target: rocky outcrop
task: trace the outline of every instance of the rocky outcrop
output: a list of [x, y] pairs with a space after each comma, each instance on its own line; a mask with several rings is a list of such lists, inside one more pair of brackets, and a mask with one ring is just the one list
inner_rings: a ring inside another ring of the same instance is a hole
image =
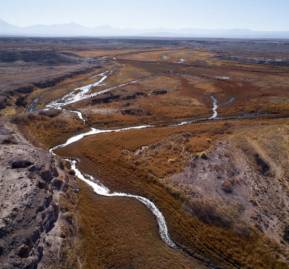
[[28, 160], [15, 160], [17, 161], [12, 161], [11, 166], [12, 169], [22, 168], [26, 168], [32, 165], [32, 162]]
[[99, 65], [95, 65], [95, 66], [82, 69], [83, 70], [78, 70], [65, 75], [61, 76], [48, 80], [37, 82], [34, 83], [33, 86], [43, 89], [48, 87], [52, 87], [65, 80], [66, 79], [72, 78], [72, 77], [87, 73], [93, 70], [102, 67]]
[[[13, 137], [14, 143], [7, 144], [2, 142], [0, 146], [0, 255], [0, 260], [1, 268], [5, 269], [38, 268], [46, 268], [50, 267], [54, 268], [61, 263], [61, 254], [63, 249], [65, 249], [65, 239], [63, 229], [70, 230], [74, 230], [73, 221], [67, 222], [59, 199], [66, 196], [70, 186], [76, 184], [74, 177], [65, 172], [65, 166], [62, 162], [51, 157], [46, 151], [36, 148], [29, 144], [21, 137], [14, 132], [2, 126], [0, 130], [2, 134], [8, 137]], [[73, 189], [78, 188], [74, 185]]]

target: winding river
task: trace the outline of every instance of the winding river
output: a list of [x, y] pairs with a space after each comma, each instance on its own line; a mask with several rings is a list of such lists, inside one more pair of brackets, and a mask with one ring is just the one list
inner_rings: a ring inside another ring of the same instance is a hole
[[213, 103], [212, 110], [213, 114], [212, 115], [209, 119], [210, 119], [212, 120], [217, 118], [218, 116], [218, 111], [217, 113], [218, 106], [218, 102], [216, 98], [217, 97], [211, 96], [212, 101]]
[[[162, 213], [152, 201], [144, 197], [127, 193], [113, 192], [106, 187], [98, 180], [92, 176], [84, 173], [78, 168], [76, 160], [66, 159], [71, 164], [71, 168], [79, 179], [90, 185], [96, 194], [108, 197], [126, 197], [134, 199], [144, 204], [153, 214], [157, 220], [160, 236], [161, 238], [169, 247], [176, 248], [176, 245], [170, 237], [165, 219]], [[63, 109], [67, 105], [75, 103], [88, 98], [108, 92], [114, 89], [122, 87], [132, 83], [136, 83], [136, 81], [132, 81], [106, 89], [95, 93], [91, 93], [92, 89], [101, 85], [108, 77], [111, 73], [109, 70], [98, 75], [99, 80], [94, 83], [76, 89], [71, 92], [60, 99], [47, 104], [46, 109]], [[140, 129], [151, 128], [155, 126], [149, 125], [140, 125], [142, 126], [137, 126], [118, 129], [105, 129], [107, 130], [92, 128], [86, 132], [74, 136], [68, 139], [65, 143], [55, 146], [49, 150], [51, 154], [56, 155], [55, 151], [77, 142], [85, 138], [85, 137], [99, 134], [115, 132], [121, 132]], [[217, 109], [218, 107], [216, 98], [212, 96], [213, 106], [212, 110], [214, 114], [208, 119], [214, 119], [218, 116]], [[81, 121], [85, 122], [85, 119], [83, 115], [80, 111], [66, 110], [76, 114]], [[179, 126], [188, 124], [192, 121], [186, 121], [179, 124]]]

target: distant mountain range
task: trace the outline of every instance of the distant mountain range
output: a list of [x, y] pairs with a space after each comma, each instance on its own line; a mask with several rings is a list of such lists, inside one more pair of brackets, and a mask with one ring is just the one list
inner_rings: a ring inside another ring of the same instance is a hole
[[87, 27], [74, 23], [47, 25], [35, 25], [27, 27], [21, 27], [10, 24], [0, 19], [0, 36], [16, 36], [49, 37], [166, 37], [189, 38], [193, 37], [198, 38], [262, 38], [285, 39], [289, 39], [289, 31], [257, 31], [245, 29], [196, 29], [192, 28], [174, 29], [144, 29], [114, 28], [110, 26]]

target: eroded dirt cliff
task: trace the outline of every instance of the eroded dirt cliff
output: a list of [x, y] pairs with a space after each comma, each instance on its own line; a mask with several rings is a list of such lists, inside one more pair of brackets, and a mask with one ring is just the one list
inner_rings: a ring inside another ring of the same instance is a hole
[[76, 227], [73, 219], [60, 204], [61, 199], [69, 200], [73, 191], [77, 192], [77, 185], [75, 179], [65, 171], [66, 169], [65, 164], [60, 160], [51, 157], [48, 152], [33, 146], [22, 137], [13, 125], [2, 122], [0, 128], [0, 176], [0, 258], [1, 268], [5, 269], [20, 268], [58, 268], [67, 263], [64, 253], [73, 242], [72, 235], [75, 231]]

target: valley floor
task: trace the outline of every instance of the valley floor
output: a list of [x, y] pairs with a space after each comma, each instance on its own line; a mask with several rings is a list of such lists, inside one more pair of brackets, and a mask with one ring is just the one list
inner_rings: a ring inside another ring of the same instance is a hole
[[[16, 128], [43, 154], [52, 148], [50, 158], [63, 163], [62, 179], [70, 179], [69, 188], [57, 203], [61, 213], [56, 219], [62, 220], [62, 213], [68, 222], [60, 228], [61, 238], [65, 238], [62, 268], [289, 268], [289, 174], [288, 165], [289, 118], [288, 67], [231, 59], [232, 53], [251, 59], [256, 51], [254, 46], [245, 54], [243, 49], [238, 51], [233, 43], [221, 52], [210, 44], [182, 43], [177, 44], [167, 43], [137, 46], [125, 41], [117, 48], [100, 45], [92, 47], [60, 47], [59, 53], [65, 50], [78, 63], [94, 62], [87, 72], [74, 73], [42, 88], [35, 86], [30, 93], [18, 92], [6, 96], [5, 107], [0, 111], [5, 121]], [[150, 207], [129, 196], [106, 195], [110, 193], [124, 193], [147, 198], [155, 205], [164, 217], [169, 236], [175, 246], [170, 245], [160, 234], [158, 222]], [[91, 182], [88, 186], [71, 166], [71, 159], [77, 160], [77, 166], [87, 180]], [[277, 57], [278, 51], [272, 50], [271, 54], [259, 44], [262, 57]], [[19, 106], [14, 103], [21, 97], [26, 103]], [[3, 140], [3, 149], [12, 145]], [[217, 41], [217, 48], [222, 48], [222, 41]]]

